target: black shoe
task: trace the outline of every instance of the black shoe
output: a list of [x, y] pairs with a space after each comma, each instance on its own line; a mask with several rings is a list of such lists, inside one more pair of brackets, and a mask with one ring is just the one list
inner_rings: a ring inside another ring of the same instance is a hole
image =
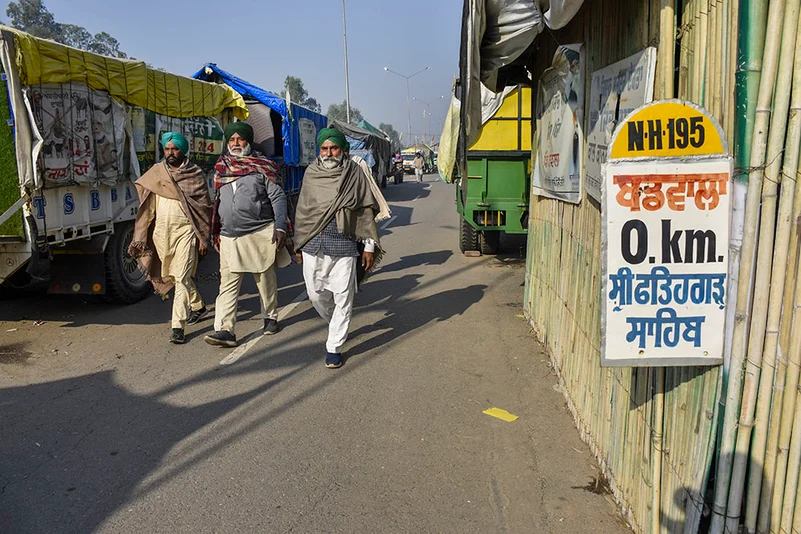
[[204, 306], [198, 310], [191, 310], [187, 322], [188, 325], [193, 325], [198, 323], [208, 313], [208, 309]]
[[185, 336], [183, 328], [172, 328], [172, 334], [169, 341], [175, 344], [185, 344]]
[[272, 335], [278, 333], [281, 329], [276, 319], [265, 319], [264, 322], [263, 335]]
[[326, 356], [325, 366], [332, 369], [341, 367], [343, 364], [341, 354], [337, 353], [332, 353], [328, 352]]
[[236, 347], [237, 345], [236, 337], [231, 332], [224, 330], [220, 331], [217, 331], [213, 334], [204, 336], [204, 339], [208, 344], [217, 346], [228, 347]]

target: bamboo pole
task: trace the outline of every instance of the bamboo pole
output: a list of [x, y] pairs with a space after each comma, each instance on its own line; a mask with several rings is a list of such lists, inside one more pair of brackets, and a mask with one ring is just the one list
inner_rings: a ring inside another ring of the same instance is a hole
[[[792, 216], [795, 202], [796, 177], [799, 160], [799, 144], [801, 140], [801, 32], [801, 19], [799, 15], [799, 3], [794, 4], [795, 11], [796, 37], [792, 74], [792, 92], [781, 184], [781, 195], [772, 272], [767, 329], [763, 359], [762, 379], [760, 383], [757, 410], [757, 420], [761, 422], [754, 437], [752, 457], [758, 460], [764, 455], [764, 461], [752, 466], [747, 500], [749, 504], [746, 516], [746, 528], [753, 528], [752, 517], [758, 510], [757, 532], [769, 532], [771, 501], [773, 496], [776, 461], [785, 382], [786, 366], [782, 364], [777, 368], [774, 387], [773, 372], [779, 347], [780, 322], [782, 318], [783, 296], [788, 265], [788, 253], [794, 220]], [[789, 8], [785, 18], [789, 22], [793, 14]], [[761, 485], [759, 478], [760, 472], [764, 472]], [[785, 81], [781, 79], [777, 83], [780, 88]], [[771, 389], [775, 394], [771, 400]], [[763, 470], [757, 465], [765, 465]]]
[[783, 534], [790, 534], [793, 528], [794, 521], [793, 516], [796, 515], [801, 516], [801, 514], [796, 514], [796, 509], [801, 500], [797, 495], [798, 491], [799, 470], [801, 467], [801, 392], [795, 392], [795, 414], [789, 452], [788, 456], [787, 483], [784, 494], [780, 525], [780, 532]]
[[[754, 138], [751, 148], [751, 167], [746, 204], [742, 251], [732, 345], [731, 364], [727, 392], [737, 399], [742, 388], [743, 378], [741, 372], [746, 343], [745, 334], [749, 316], [748, 306], [751, 290], [759, 213], [760, 195], [763, 178], [761, 168], [764, 164], [771, 104], [776, 73], [780, 38], [778, 32], [768, 33], [769, 38], [766, 43], [763, 62], [763, 73], [760, 84], [755, 121]], [[732, 522], [736, 523], [739, 512], [740, 502], [733, 502], [742, 492], [741, 482], [729, 471], [734, 462], [733, 458], [738, 408], [735, 402], [727, 403], [724, 419], [721, 450], [710, 532], [716, 534], [723, 533], [725, 512], [730, 507], [737, 510], [735, 517], [725, 522], [729, 531]], [[784, 0], [771, 0], [769, 10], [769, 27], [779, 27], [784, 13]], [[731, 485], [735, 491], [729, 491]]]
[[[746, 502], [745, 527], [747, 532], [755, 532], [763, 479], [770, 487], [774, 472], [763, 470], [776, 362], [783, 290], [791, 223], [790, 219], [794, 197], [794, 177], [796, 169], [791, 168], [791, 177], [783, 183], [778, 229], [776, 219], [776, 209], [782, 152], [788, 121], [791, 81], [801, 81], [799, 77], [794, 76], [793, 66], [801, 67], [795, 60], [798, 30], [799, 0], [789, 0], [786, 5], [774, 105], [769, 137], [768, 161], [762, 192], [762, 215], [754, 301], [739, 433], [735, 471], [740, 467], [744, 475], [747, 460], [751, 463]], [[787, 164], [797, 167], [798, 137], [789, 137], [790, 159]], [[773, 491], [771, 486], [766, 493], [770, 495]]]
[[660, 29], [658, 53], [658, 65], [660, 65], [659, 98], [666, 99], [670, 99], [674, 97], [675, 38], [675, 7], [674, 0], [661, 0], [660, 5]]

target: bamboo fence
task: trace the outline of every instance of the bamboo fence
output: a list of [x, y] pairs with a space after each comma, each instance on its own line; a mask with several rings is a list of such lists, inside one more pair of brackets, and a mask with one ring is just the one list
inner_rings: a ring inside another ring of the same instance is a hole
[[525, 298], [526, 313], [539, 338], [547, 345], [570, 410], [583, 439], [591, 446], [625, 518], [636, 532], [695, 533], [747, 532], [801, 534], [801, 500], [798, 487], [801, 460], [801, 194], [796, 195], [801, 125], [801, 0], [586, 0], [578, 16], [564, 29], [541, 36], [533, 71], [535, 78], [548, 66], [558, 44], [585, 43], [587, 71], [585, 95], [589, 95], [591, 72], [653, 45], [659, 47], [655, 98], [682, 98], [703, 106], [721, 122], [737, 165], [731, 189], [733, 209], [731, 232], [725, 363], [719, 367], [638, 368], [601, 368], [601, 208], [587, 196], [577, 205], [531, 196]]

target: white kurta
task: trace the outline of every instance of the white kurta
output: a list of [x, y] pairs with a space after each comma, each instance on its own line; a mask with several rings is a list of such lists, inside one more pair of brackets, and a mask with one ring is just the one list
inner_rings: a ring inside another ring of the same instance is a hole
[[321, 248], [315, 256], [303, 251], [303, 273], [308, 296], [313, 305], [323, 319], [329, 323], [328, 336], [326, 344], [327, 351], [331, 353], [340, 353], [346, 340], [352, 314], [354, 297], [357, 289], [356, 276], [356, 262], [362, 259], [355, 257], [333, 257], [325, 255]]

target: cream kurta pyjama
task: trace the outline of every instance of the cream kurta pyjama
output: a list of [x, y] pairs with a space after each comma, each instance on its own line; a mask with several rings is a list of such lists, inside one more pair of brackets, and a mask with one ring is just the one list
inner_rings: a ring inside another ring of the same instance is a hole
[[276, 247], [272, 240], [275, 225], [271, 223], [256, 231], [239, 237], [220, 236], [220, 291], [216, 302], [215, 331], [226, 330], [234, 334], [238, 301], [242, 280], [245, 273], [253, 273], [260, 297], [262, 318], [267, 319], [278, 319], [277, 302], [277, 285], [275, 268], [276, 258]]
[[190, 220], [185, 214], [180, 201], [159, 196], [156, 196], [155, 223], [153, 241], [158, 255], [162, 263], [162, 279], [173, 279], [175, 286], [171, 324], [171, 328], [184, 328], [188, 318], [189, 310], [200, 310], [204, 305], [192, 278], [196, 271], [198, 259], [197, 241]]

